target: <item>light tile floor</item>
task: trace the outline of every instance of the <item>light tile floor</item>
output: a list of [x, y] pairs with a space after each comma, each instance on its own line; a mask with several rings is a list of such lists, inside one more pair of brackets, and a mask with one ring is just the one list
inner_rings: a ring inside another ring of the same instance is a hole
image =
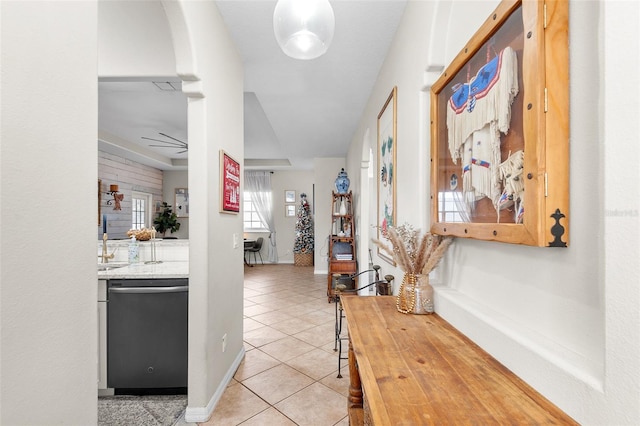
[[349, 375], [347, 362], [342, 360], [342, 378], [338, 378], [338, 353], [334, 351], [335, 305], [328, 302], [326, 294], [327, 275], [314, 275], [312, 267], [300, 267], [292, 265], [259, 265], [245, 268], [244, 291], [244, 336], [246, 355], [208, 422], [200, 425], [308, 425], [317, 426], [348, 425], [347, 406]]

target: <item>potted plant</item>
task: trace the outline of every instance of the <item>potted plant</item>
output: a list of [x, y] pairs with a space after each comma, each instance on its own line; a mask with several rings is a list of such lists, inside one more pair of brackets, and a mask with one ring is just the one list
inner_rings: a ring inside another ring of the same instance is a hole
[[173, 233], [179, 230], [181, 224], [177, 221], [177, 216], [172, 210], [171, 206], [164, 202], [162, 204], [162, 210], [154, 220], [154, 224], [157, 231], [162, 234], [164, 238], [166, 232], [169, 231]]

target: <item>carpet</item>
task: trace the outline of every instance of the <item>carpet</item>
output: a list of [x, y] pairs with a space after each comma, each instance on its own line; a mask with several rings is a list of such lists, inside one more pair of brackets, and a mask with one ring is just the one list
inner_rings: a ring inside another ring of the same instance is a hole
[[126, 425], [147, 426], [172, 426], [178, 421], [185, 409], [187, 404], [187, 395], [170, 395], [136, 396], [123, 395], [121, 396], [102, 396], [98, 398], [98, 426], [122, 426]]

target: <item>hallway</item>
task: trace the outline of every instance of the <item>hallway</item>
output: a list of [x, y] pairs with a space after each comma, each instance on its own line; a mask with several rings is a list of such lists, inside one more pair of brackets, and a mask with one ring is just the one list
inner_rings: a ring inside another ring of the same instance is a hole
[[245, 266], [244, 287], [244, 338], [246, 355], [208, 422], [201, 425], [311, 425], [315, 426], [348, 425], [347, 404], [349, 377], [347, 362], [342, 362], [342, 378], [337, 378], [338, 356], [334, 349], [335, 305], [327, 302], [326, 292], [327, 278], [325, 274], [313, 275], [313, 267], [299, 267], [288, 264]]

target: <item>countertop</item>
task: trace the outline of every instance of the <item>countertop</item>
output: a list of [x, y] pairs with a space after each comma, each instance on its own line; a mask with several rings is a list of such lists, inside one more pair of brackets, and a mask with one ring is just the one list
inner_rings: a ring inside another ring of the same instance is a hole
[[[189, 278], [189, 261], [167, 261], [162, 263], [148, 264], [143, 262], [130, 264], [122, 267], [116, 267], [112, 269], [102, 270], [98, 271], [98, 280], [119, 279], [134, 279], [157, 278]], [[118, 263], [114, 263], [114, 266], [119, 266]]]

